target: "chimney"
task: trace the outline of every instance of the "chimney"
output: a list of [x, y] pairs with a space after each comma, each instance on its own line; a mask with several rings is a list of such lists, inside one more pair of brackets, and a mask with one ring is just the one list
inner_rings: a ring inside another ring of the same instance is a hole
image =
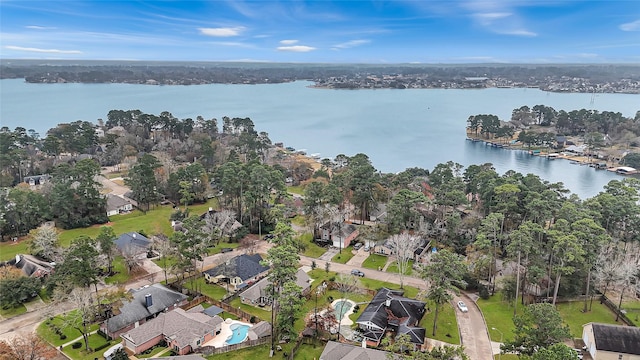
[[152, 295], [150, 294], [146, 294], [145, 297], [145, 306], [148, 308], [152, 306], [153, 304], [152, 299]]
[[385, 304], [386, 307], [389, 307], [391, 304], [391, 299], [386, 299]]
[[136, 237], [136, 233], [133, 233], [132, 236], [135, 240]]

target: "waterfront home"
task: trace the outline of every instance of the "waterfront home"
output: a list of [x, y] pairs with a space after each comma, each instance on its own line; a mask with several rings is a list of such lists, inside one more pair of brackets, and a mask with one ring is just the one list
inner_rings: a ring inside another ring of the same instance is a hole
[[426, 331], [425, 329], [417, 326], [425, 313], [425, 303], [421, 301], [403, 297], [404, 290], [393, 290], [386, 288], [381, 288], [364, 310], [356, 321], [367, 345], [377, 347], [388, 330], [393, 330], [396, 336], [404, 334], [408, 335], [411, 342], [419, 349], [424, 343]]
[[12, 266], [16, 268], [21, 270], [24, 275], [28, 277], [34, 277], [39, 278], [46, 277], [54, 272], [55, 263], [45, 261], [37, 258], [37, 257], [30, 255], [17, 254], [14, 258], [6, 262], [0, 263], [0, 267], [7, 266]]
[[215, 283], [221, 285], [226, 285], [228, 291], [237, 291], [252, 284], [266, 275], [270, 267], [261, 265], [262, 257], [258, 254], [251, 255], [244, 254], [228, 259], [225, 263], [203, 272], [205, 279], [208, 283]]
[[583, 332], [582, 339], [585, 343], [586, 349], [590, 354], [593, 360], [616, 360], [620, 359], [629, 360], [640, 360], [640, 328], [636, 327], [615, 325], [596, 323], [588, 323], [583, 326]]
[[160, 314], [156, 317], [140, 326], [125, 333], [120, 336], [124, 341], [125, 347], [134, 354], [138, 354], [155, 346], [164, 341], [174, 352], [180, 355], [184, 355], [196, 350], [220, 333], [223, 320], [220, 316], [215, 316], [211, 317], [198, 311], [199, 309], [193, 309], [188, 311], [178, 308], [175, 310]]
[[167, 288], [159, 284], [152, 285], [143, 287], [136, 290], [130, 290], [133, 299], [125, 301], [119, 310], [119, 314], [109, 318], [100, 325], [100, 330], [111, 338], [115, 339], [132, 329], [136, 328], [148, 321], [156, 317], [158, 314], [175, 309], [184, 305], [188, 302], [187, 296]]

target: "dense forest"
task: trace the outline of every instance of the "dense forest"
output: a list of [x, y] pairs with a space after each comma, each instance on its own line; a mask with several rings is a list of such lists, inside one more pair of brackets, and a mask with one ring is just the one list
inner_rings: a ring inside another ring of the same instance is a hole
[[3, 60], [0, 64], [0, 79], [24, 78], [27, 82], [38, 83], [78, 82], [83, 83], [121, 83], [181, 85], [220, 83], [256, 84], [289, 82], [299, 80], [315, 81], [316, 86], [353, 89], [374, 87], [403, 88], [415, 87], [426, 88], [455, 87], [462, 88], [494, 87], [499, 86], [536, 87], [550, 91], [593, 92], [619, 92], [638, 93], [640, 89], [640, 72], [637, 65], [606, 64], [602, 65], [528, 65], [488, 64], [470, 65], [424, 64], [398, 64], [382, 65], [360, 64], [306, 64], [183, 62], [124, 62], [84, 61], [80, 62], [15, 60]]

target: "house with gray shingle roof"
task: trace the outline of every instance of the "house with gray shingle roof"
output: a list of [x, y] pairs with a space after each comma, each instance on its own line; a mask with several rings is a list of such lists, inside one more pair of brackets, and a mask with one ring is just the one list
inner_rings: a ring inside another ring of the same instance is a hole
[[135, 290], [131, 290], [132, 299], [124, 302], [120, 309], [118, 314], [109, 318], [101, 324], [100, 329], [111, 338], [117, 338], [122, 334], [132, 329], [137, 327], [154, 318], [159, 314], [164, 312], [169, 311], [184, 305], [188, 302], [187, 296], [167, 288], [159, 284], [154, 284]]
[[389, 353], [384, 351], [366, 348], [337, 342], [333, 341], [329, 341], [326, 345], [319, 359], [322, 360], [388, 360]]
[[168, 347], [172, 349], [179, 355], [185, 355], [201, 347], [203, 344], [212, 339], [221, 331], [222, 318], [218, 316], [211, 317], [205, 314], [198, 312], [188, 312], [179, 308], [165, 313], [160, 313], [157, 317], [119, 336], [124, 340], [124, 346], [135, 354], [140, 353], [164, 341], [166, 342]]
[[640, 328], [631, 326], [625, 326], [597, 323], [588, 323], [583, 326], [583, 334], [582, 338], [589, 353], [594, 360], [622, 359], [629, 360], [640, 360]]
[[425, 329], [417, 326], [425, 313], [425, 303], [421, 301], [407, 298], [403, 296], [404, 290], [393, 290], [386, 288], [382, 288], [376, 294], [369, 304], [363, 311], [356, 322], [362, 331], [368, 345], [373, 346], [378, 346], [387, 330], [391, 329], [395, 331], [396, 335], [407, 334], [411, 342], [419, 346], [423, 346], [426, 333]]
[[[271, 304], [271, 294], [267, 293], [267, 288], [270, 283], [269, 279], [265, 277], [240, 294], [240, 298], [242, 302], [250, 305], [254, 305], [262, 306]], [[298, 269], [296, 276], [296, 284], [302, 288], [301, 294], [304, 296], [310, 290], [310, 278], [304, 270]]]
[[114, 242], [119, 252], [123, 254], [126, 254], [140, 258], [146, 258], [148, 250], [151, 245], [151, 240], [144, 236], [136, 232], [128, 232], [130, 233], [125, 233], [119, 236]]
[[107, 194], [107, 201], [106, 206], [107, 216], [117, 215], [121, 213], [125, 213], [133, 210], [133, 204], [128, 200], [122, 197], [115, 195], [111, 194]]
[[203, 272], [205, 278], [208, 283], [216, 283], [224, 286], [228, 285], [230, 291], [236, 291], [252, 284], [266, 275], [270, 267], [261, 265], [262, 257], [258, 254], [251, 255], [243, 254], [232, 258], [217, 267], [207, 270]]

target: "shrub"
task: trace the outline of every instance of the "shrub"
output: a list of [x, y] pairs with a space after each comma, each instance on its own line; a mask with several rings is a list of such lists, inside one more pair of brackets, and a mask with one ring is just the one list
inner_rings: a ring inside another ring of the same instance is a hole
[[92, 350], [97, 351], [98, 351], [106, 348], [110, 346], [112, 342], [108, 341], [106, 343], [97, 347]]
[[59, 336], [60, 340], [64, 340], [68, 337], [64, 334], [60, 334]]
[[254, 324], [255, 322], [256, 324], [257, 320], [255, 316], [251, 316], [250, 319], [250, 323]]
[[78, 349], [82, 347], [82, 343], [78, 342], [74, 342], [72, 345], [73, 350], [74, 349]]
[[486, 300], [490, 298], [490, 294], [488, 288], [482, 284], [479, 284], [479, 296], [484, 300]]

